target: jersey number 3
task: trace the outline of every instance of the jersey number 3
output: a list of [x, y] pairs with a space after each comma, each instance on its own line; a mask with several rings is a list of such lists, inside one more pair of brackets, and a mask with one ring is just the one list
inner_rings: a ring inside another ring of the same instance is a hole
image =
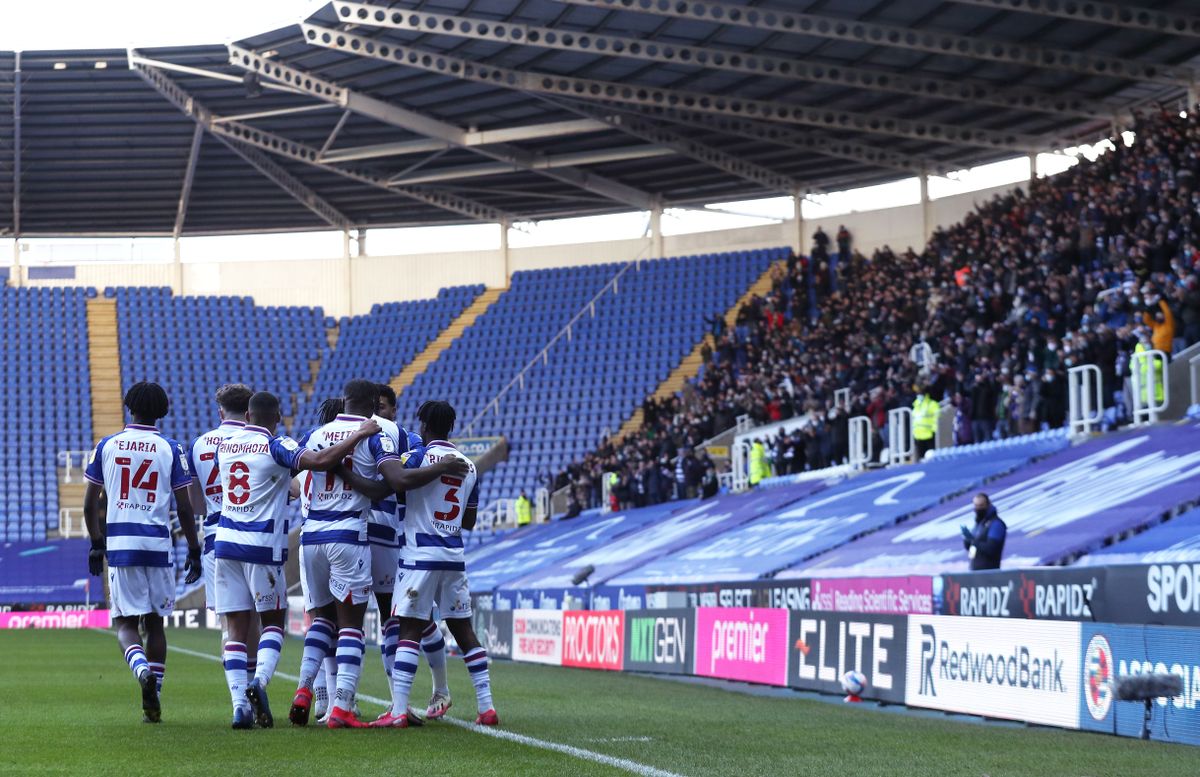
[[439, 511], [434, 513], [434, 518], [440, 521], [450, 522], [454, 520], [458, 517], [460, 509], [460, 503], [458, 495], [463, 481], [461, 479], [448, 476], [442, 476], [440, 480], [444, 484], [450, 486], [445, 493], [444, 498], [450, 508], [445, 511]]

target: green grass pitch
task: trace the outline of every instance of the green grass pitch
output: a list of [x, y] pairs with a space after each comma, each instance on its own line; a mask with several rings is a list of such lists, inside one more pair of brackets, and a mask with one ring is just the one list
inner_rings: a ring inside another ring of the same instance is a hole
[[[1075, 732], [975, 724], [936, 717], [893, 714], [802, 698], [768, 698], [646, 677], [498, 662], [492, 664], [492, 681], [503, 730], [519, 737], [499, 738], [445, 722], [405, 731], [293, 729], [285, 719], [295, 681], [278, 675], [271, 686], [272, 707], [280, 724], [275, 730], [230, 731], [230, 704], [218, 662], [177, 650], [168, 654], [162, 725], [142, 725], [138, 690], [122, 660], [114, 635], [93, 631], [0, 631], [0, 775], [303, 775], [448, 775], [689, 775], [974, 776], [1200, 775], [1198, 752], [1193, 748]], [[456, 719], [474, 720], [474, 696], [461, 660], [452, 659], [449, 667]], [[207, 631], [167, 632], [174, 647], [215, 656], [218, 636]], [[387, 695], [378, 653], [368, 651], [361, 693], [375, 698]], [[278, 671], [294, 676], [300, 662], [300, 642], [289, 639]], [[429, 697], [429, 674], [423, 665], [413, 696], [418, 703]], [[373, 718], [381, 707], [363, 702], [363, 715]]]

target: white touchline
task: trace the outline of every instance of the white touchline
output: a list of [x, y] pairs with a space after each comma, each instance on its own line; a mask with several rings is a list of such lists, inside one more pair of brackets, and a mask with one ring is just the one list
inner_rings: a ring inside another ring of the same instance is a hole
[[[569, 745], [544, 740], [500, 729], [476, 725], [466, 720], [445, 716], [442, 720], [458, 727], [480, 734], [541, 749], [558, 752], [581, 759], [624, 770], [645, 777], [684, 777], [678, 773], [667, 771], [626, 759], [607, 755]], [[191, 656], [220, 663], [221, 657], [173, 645], [169, 645], [169, 650]], [[390, 705], [392, 701], [358, 693], [359, 698], [369, 702], [386, 706]], [[298, 682], [298, 676], [276, 671], [275, 676]]]

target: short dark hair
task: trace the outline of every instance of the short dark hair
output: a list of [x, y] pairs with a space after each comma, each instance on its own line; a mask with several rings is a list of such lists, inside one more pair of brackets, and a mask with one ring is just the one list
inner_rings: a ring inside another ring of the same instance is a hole
[[144, 381], [135, 384], [127, 391], [124, 397], [124, 404], [133, 415], [145, 419], [157, 420], [166, 416], [169, 411], [169, 399], [164, 389], [156, 383]]
[[257, 417], [261, 418], [262, 415], [279, 412], [281, 405], [279, 398], [274, 393], [263, 391], [252, 394], [248, 402], [248, 410]]
[[365, 407], [369, 406], [373, 412], [377, 406], [379, 394], [379, 384], [363, 379], [352, 379], [345, 384], [343, 394], [346, 406]]
[[389, 405], [394, 407], [396, 404], [396, 394], [393, 388], [389, 384], [381, 383], [378, 387], [378, 398], [383, 399], [387, 399]]
[[422, 404], [419, 409], [417, 415], [418, 420], [427, 426], [430, 431], [447, 437], [453, 429], [456, 419], [456, 411], [448, 402], [440, 400], [429, 400]]
[[332, 422], [337, 416], [343, 412], [344, 406], [344, 402], [342, 397], [332, 397], [325, 400], [320, 406], [318, 416], [318, 423], [324, 425]]
[[250, 399], [255, 392], [243, 383], [232, 383], [221, 386], [215, 393], [215, 398], [219, 406], [226, 412], [237, 414], [245, 414], [248, 410]]

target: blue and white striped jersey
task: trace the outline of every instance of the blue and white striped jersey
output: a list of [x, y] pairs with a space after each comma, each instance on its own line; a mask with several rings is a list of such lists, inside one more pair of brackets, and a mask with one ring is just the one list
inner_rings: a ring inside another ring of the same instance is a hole
[[287, 560], [288, 514], [286, 508], [291, 474], [298, 466], [305, 450], [290, 437], [274, 436], [264, 427], [248, 425], [224, 439], [218, 447], [216, 458], [222, 492], [222, 501], [215, 542], [215, 557], [261, 564], [280, 564]]
[[[368, 537], [371, 545], [394, 548], [401, 547], [403, 542], [401, 506], [393, 495], [384, 500], [372, 501], [368, 527]], [[399, 455], [408, 450], [408, 435], [392, 421], [375, 415], [374, 419], [382, 428], [382, 433], [392, 441], [394, 449]]]
[[432, 441], [428, 444], [411, 449], [401, 458], [406, 468], [415, 469], [435, 464], [444, 457], [453, 456], [465, 460], [471, 467], [465, 478], [444, 476], [406, 494], [407, 508], [404, 521], [405, 541], [401, 566], [408, 569], [465, 570], [462, 531], [462, 512], [469, 507], [478, 507], [478, 477], [474, 464], [448, 441]]
[[[353, 489], [332, 472], [314, 473], [309, 490], [310, 507], [301, 532], [301, 543], [307, 545], [339, 543], [364, 545], [368, 543], [368, 516], [371, 509], [371, 500]], [[378, 479], [378, 465], [384, 461], [397, 459], [396, 444], [385, 434], [379, 433], [359, 443], [344, 464], [366, 479]], [[311, 431], [303, 442], [303, 446], [315, 452], [337, 444], [352, 436], [366, 419], [360, 416], [341, 414], [330, 423]]]
[[244, 421], [224, 420], [218, 427], [207, 432], [194, 439], [188, 449], [188, 460], [189, 466], [203, 491], [205, 503], [205, 514], [196, 518], [203, 518], [203, 553], [213, 552], [217, 525], [221, 514], [222, 500], [222, 491], [216, 459], [217, 448], [223, 440], [245, 427]]
[[170, 515], [172, 491], [187, 486], [192, 480], [182, 445], [160, 434], [156, 427], [129, 423], [124, 430], [100, 440], [89, 461], [84, 476], [93, 483], [104, 487], [107, 496], [106, 535], [107, 559], [110, 566], [142, 566], [165, 567], [172, 565], [171, 550]]

